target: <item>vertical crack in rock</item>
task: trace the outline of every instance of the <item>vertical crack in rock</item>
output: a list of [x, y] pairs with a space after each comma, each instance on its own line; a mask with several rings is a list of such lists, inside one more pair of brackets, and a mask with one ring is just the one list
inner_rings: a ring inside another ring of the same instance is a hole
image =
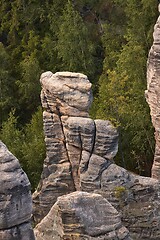
[[64, 72], [53, 74], [51, 72], [47, 72], [42, 75], [40, 80], [42, 87], [41, 96], [42, 106], [45, 110], [43, 116], [44, 127], [46, 147], [46, 158], [44, 162], [43, 171], [39, 186], [38, 185], [37, 191], [33, 194], [34, 212], [34, 216], [35, 222], [38, 222], [47, 214], [51, 207], [56, 201], [58, 196], [72, 192], [80, 188], [78, 172], [74, 178], [74, 164], [78, 170], [79, 168], [79, 162], [82, 154], [81, 146], [78, 154], [73, 161], [74, 152], [70, 151], [70, 153], [68, 148], [74, 148], [67, 141], [67, 136], [65, 132], [65, 123], [68, 118], [79, 116], [80, 118], [84, 118], [88, 117], [88, 112], [89, 106], [92, 100], [91, 88], [91, 84], [85, 75], [81, 74]]
[[76, 189], [77, 191], [81, 190], [80, 177], [80, 166], [82, 158], [83, 145], [82, 142], [81, 133], [79, 132], [80, 146], [80, 151], [78, 165], [77, 173], [78, 181], [78, 185]]
[[[113, 159], [117, 152], [118, 148], [118, 132], [109, 121], [99, 120], [93, 120], [89, 118], [88, 110], [92, 101], [91, 90], [91, 85], [86, 76], [82, 74], [66, 72], [58, 73], [53, 74], [51, 72], [42, 74], [41, 78], [42, 90], [41, 98], [44, 109], [43, 117], [47, 155], [44, 164], [42, 177], [40, 186], [33, 196], [35, 211], [34, 216], [38, 222], [49, 212], [49, 214], [42, 221], [48, 230], [46, 222], [53, 214], [51, 207], [54, 203], [60, 201], [58, 197], [73, 192], [75, 189], [91, 193], [99, 193], [112, 204], [115, 208], [121, 212], [123, 223], [128, 229], [133, 239], [148, 239], [152, 240], [159, 239], [160, 233], [160, 221], [159, 217], [160, 205], [160, 183], [155, 179], [142, 177], [129, 172], [115, 164]], [[55, 215], [54, 224], [58, 221], [58, 234], [63, 234], [65, 230], [65, 237], [68, 237], [71, 229], [78, 229], [79, 232], [84, 230], [80, 222], [79, 229], [75, 223], [75, 219], [72, 208], [60, 218]], [[55, 229], [48, 234], [58, 236]], [[64, 224], [63, 219], [69, 221], [69, 226]], [[106, 239], [102, 237], [103, 233], [100, 233], [102, 239]], [[116, 239], [123, 239], [122, 236]], [[79, 195], [76, 191], [75, 195]], [[79, 205], [75, 205], [77, 209]], [[116, 232], [120, 231], [117, 228]]]
[[85, 131], [90, 131], [85, 128], [85, 123], [83, 127], [83, 125], [81, 125], [81, 121], [85, 122], [87, 123], [89, 119], [85, 118], [73, 117], [69, 117], [65, 123], [64, 124], [65, 128], [64, 133], [66, 136], [66, 144], [70, 161], [72, 166], [72, 172], [74, 180], [76, 186], [76, 190], [80, 190], [81, 186], [80, 185], [80, 173], [83, 172], [86, 164], [85, 160], [83, 157], [84, 148], [88, 147], [87, 146], [87, 137]]
[[[93, 143], [92, 148], [90, 154], [89, 160], [90, 160], [91, 157], [94, 152], [95, 145], [96, 141], [96, 125], [94, 120], [93, 119], [94, 128], [93, 139]], [[89, 162], [88, 160], [87, 166], [87, 170], [88, 168]]]
[[[97, 170], [97, 178], [96, 176], [95, 181], [98, 181], [99, 183], [99, 187], [101, 190], [101, 179], [103, 171], [107, 169], [112, 162], [108, 159], [105, 158], [105, 161], [103, 163], [99, 164], [100, 168], [98, 169]], [[86, 172], [88, 169], [89, 162], [92, 156], [93, 153], [94, 155], [96, 140], [97, 136], [96, 135], [97, 130], [96, 128], [96, 124], [94, 120], [94, 126], [93, 143], [92, 150], [91, 150], [89, 159], [86, 164]]]
[[94, 146], [92, 150], [92, 153], [89, 159], [87, 172], [86, 170], [81, 176], [81, 183], [83, 191], [85, 191], [92, 192], [94, 187], [94, 189], [101, 189], [101, 177], [104, 170], [113, 162], [113, 158], [116, 154], [118, 149], [118, 134], [117, 130], [113, 127], [109, 121], [100, 120], [96, 120], [94, 121], [95, 129], [94, 142]]
[[65, 148], [68, 161], [70, 164], [70, 170], [71, 178], [73, 182], [74, 186], [74, 189], [72, 190], [76, 190], [76, 186], [73, 174], [72, 168], [72, 164], [69, 157], [68, 150], [66, 144], [66, 137], [64, 131], [64, 127], [61, 119], [61, 115], [58, 107], [56, 107], [59, 118], [59, 119], [61, 126], [62, 131], [64, 139], [63, 141], [64, 147]]
[[[96, 125], [94, 121], [93, 122], [93, 126], [94, 124], [93, 131], [93, 142], [91, 147], [91, 151], [89, 152], [88, 153], [83, 149], [82, 153], [84, 153], [81, 155], [80, 170], [80, 175], [85, 173], [86, 172], [87, 172], [89, 164], [90, 159], [94, 151], [95, 142], [96, 136]], [[83, 155], [85, 155], [87, 153], [87, 159], [85, 156], [83, 160]]]
[[95, 121], [93, 121], [94, 127], [93, 139], [93, 143], [92, 148], [90, 154], [90, 158], [92, 154], [93, 154], [96, 140], [96, 126]]
[[99, 178], [100, 184], [100, 189], [102, 189], [102, 175], [104, 171], [108, 169], [108, 167], [113, 163], [108, 159], [105, 160], [107, 161], [101, 164], [101, 169], [100, 167], [99, 173], [97, 179]]

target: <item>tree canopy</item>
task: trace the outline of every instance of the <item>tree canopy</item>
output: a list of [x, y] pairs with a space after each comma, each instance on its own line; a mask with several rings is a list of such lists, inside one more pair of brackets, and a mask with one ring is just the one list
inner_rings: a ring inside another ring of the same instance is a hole
[[118, 127], [120, 136], [119, 145], [119, 152], [116, 158], [116, 162], [132, 171], [149, 176], [154, 152], [154, 135], [149, 113], [149, 108], [145, 101], [144, 94], [146, 87], [146, 65], [148, 53], [151, 46], [153, 29], [158, 13], [156, 0], [107, 0], [53, 0], [27, 0], [23, 1], [15, 0], [1, 0], [0, 5], [0, 108], [0, 137], [8, 147], [19, 159], [30, 179], [34, 190], [38, 182], [42, 167], [42, 163], [45, 156], [45, 148], [42, 124], [42, 110], [40, 106], [40, 89], [39, 78], [41, 73], [49, 70], [53, 72], [60, 71], [67, 71], [82, 72], [88, 76], [93, 85], [94, 97], [94, 102], [90, 112], [93, 118], [109, 119]]

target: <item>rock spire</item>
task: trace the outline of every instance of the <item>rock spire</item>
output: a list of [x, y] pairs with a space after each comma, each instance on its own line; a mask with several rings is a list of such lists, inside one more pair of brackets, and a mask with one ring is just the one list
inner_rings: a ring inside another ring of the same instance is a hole
[[[82, 185], [85, 182], [90, 181], [90, 178], [97, 178], [96, 185], [100, 185], [100, 176], [103, 170], [107, 168], [113, 161], [113, 157], [116, 155], [118, 148], [118, 135], [117, 130], [113, 127], [109, 121], [95, 120], [95, 121], [90, 118], [88, 113], [92, 100], [91, 84], [86, 76], [80, 73], [60, 72], [53, 74], [51, 72], [47, 72], [42, 75], [40, 80], [42, 85], [41, 99], [43, 108], [45, 109], [43, 116], [46, 146], [47, 150], [47, 155], [44, 164], [42, 178], [38, 188], [33, 197], [35, 212], [35, 217], [36, 221], [41, 220], [48, 212], [57, 199], [57, 197], [74, 191], [83, 189]], [[109, 137], [103, 138], [104, 133]]]
[[[145, 91], [146, 99], [148, 103], [150, 108], [150, 112], [152, 120], [153, 125], [155, 129], [155, 138], [156, 142], [154, 160], [152, 168], [152, 177], [160, 180], [160, 15], [154, 27], [153, 40], [154, 38], [153, 44], [151, 48], [148, 56], [147, 69], [147, 90]], [[159, 5], [159, 10], [160, 8], [160, 3]]]

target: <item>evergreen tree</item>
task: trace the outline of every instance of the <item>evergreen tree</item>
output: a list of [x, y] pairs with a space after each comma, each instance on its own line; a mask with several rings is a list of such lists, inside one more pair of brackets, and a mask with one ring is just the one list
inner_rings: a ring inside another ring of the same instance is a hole
[[43, 127], [42, 110], [40, 106], [38, 109], [33, 115], [30, 123], [25, 126], [24, 131], [25, 137], [22, 146], [22, 157], [21, 159], [22, 163], [25, 163], [25, 168], [28, 176], [32, 185], [32, 191], [34, 191], [38, 184], [40, 179], [40, 176], [42, 171], [43, 163], [45, 156], [45, 147], [44, 138]]
[[89, 76], [93, 76], [95, 70], [94, 61], [94, 46], [91, 41], [88, 34], [87, 28], [86, 28], [82, 19], [78, 12], [75, 10], [70, 0], [68, 2], [61, 18], [61, 23], [59, 27], [59, 30], [57, 34], [57, 46], [58, 56], [61, 60], [62, 61], [62, 65], [61, 67], [64, 71], [68, 71], [81, 72]]
[[[21, 131], [21, 130], [18, 129], [17, 124], [17, 118], [15, 115], [15, 111], [13, 108], [10, 113], [7, 120], [3, 122], [1, 131], [0, 132], [0, 138], [6, 145], [11, 152], [20, 160], [22, 156], [21, 153], [21, 146], [23, 142], [23, 135]], [[24, 167], [26, 166], [22, 164], [23, 168]]]
[[[103, 41], [106, 51], [106, 58], [104, 61], [104, 71], [101, 77], [100, 81], [99, 96], [98, 100], [99, 104], [97, 110], [97, 116], [105, 119], [109, 119], [120, 128], [119, 153], [117, 160], [122, 165], [131, 170], [136, 171], [141, 174], [149, 175], [150, 173], [148, 170], [152, 163], [154, 143], [153, 134], [153, 130], [150, 119], [148, 106], [145, 101], [144, 95], [144, 91], [146, 87], [146, 70], [147, 52], [150, 45], [149, 41], [151, 37], [149, 34], [152, 26], [148, 23], [150, 22], [148, 15], [145, 15], [143, 10], [146, 9], [146, 12], [150, 12], [153, 14], [152, 6], [144, 4], [144, 1], [129, 0], [124, 4], [126, 4], [124, 9], [126, 14], [127, 22], [127, 26], [125, 32], [124, 40], [119, 54], [113, 50], [113, 54], [112, 54], [114, 62], [113, 64], [107, 59], [109, 55], [107, 51], [109, 46], [110, 51], [110, 41]], [[151, 18], [156, 17], [154, 13]]]
[[[39, 77], [42, 71], [50, 70], [54, 72], [59, 71], [71, 71], [82, 72], [88, 75], [89, 79], [94, 83], [94, 92], [97, 92], [97, 86], [96, 81], [101, 73], [99, 84], [99, 94], [92, 108], [92, 115], [99, 118], [110, 119], [120, 128], [119, 154], [116, 160], [130, 169], [139, 168], [139, 173], [148, 168], [142, 164], [148, 165], [151, 164], [153, 141], [153, 135], [149, 115], [149, 110], [144, 98], [144, 91], [146, 87], [146, 64], [148, 52], [152, 43], [152, 38], [153, 26], [157, 17], [157, 0], [107, 0], [57, 0], [53, 1], [47, 0], [28, 0], [24, 1], [14, 0], [2, 0], [0, 3], [0, 48], [0, 124], [2, 128], [1, 134], [2, 138], [10, 149], [21, 161], [35, 187], [38, 177], [32, 168], [37, 168], [39, 173], [41, 166], [41, 161], [39, 157], [35, 166], [34, 164], [34, 148], [40, 152], [41, 159], [44, 157], [40, 149], [43, 148], [42, 126], [40, 126], [41, 116], [36, 112], [37, 108], [40, 104], [39, 97], [40, 90]], [[41, 140], [39, 141], [34, 138], [34, 130]], [[8, 120], [6, 120], [12, 108], [15, 108], [14, 112], [10, 113]], [[32, 123], [26, 126], [30, 121], [33, 115]], [[103, 62], [103, 72], [102, 69], [102, 60]]]
[[41, 72], [41, 71], [38, 60], [35, 58], [33, 54], [32, 55], [25, 57], [23, 61], [21, 61], [20, 65], [21, 75], [21, 79], [16, 82], [17, 85], [19, 89], [19, 105], [22, 107], [17, 109], [18, 113], [19, 114], [21, 118], [20, 120], [24, 123], [26, 123], [29, 119], [30, 121], [30, 117], [35, 111], [40, 104], [40, 91], [41, 89], [39, 80]]
[[14, 105], [14, 90], [15, 88], [14, 83], [15, 79], [12, 76], [12, 72], [10, 68], [8, 67], [11, 65], [10, 60], [10, 58], [5, 49], [2, 43], [0, 43], [0, 126], [1, 126], [3, 121], [6, 120], [11, 109]]
[[24, 128], [20, 130], [17, 125], [18, 121], [17, 122], [17, 117], [15, 115], [15, 110], [11, 111], [7, 120], [7, 121], [3, 122], [2, 127], [0, 134], [0, 139], [6, 144], [8, 148], [18, 159], [19, 160], [22, 167], [27, 174], [31, 183], [32, 189], [34, 191], [39, 182], [41, 173], [42, 171], [43, 161], [45, 157], [45, 147], [43, 129], [42, 110], [40, 106], [37, 111], [32, 117], [31, 122], [24, 127]]

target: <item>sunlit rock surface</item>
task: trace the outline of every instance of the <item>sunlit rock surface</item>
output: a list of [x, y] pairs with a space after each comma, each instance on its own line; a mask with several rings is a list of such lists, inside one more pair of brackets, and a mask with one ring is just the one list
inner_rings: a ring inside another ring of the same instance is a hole
[[[43, 114], [46, 147], [47, 151], [47, 156], [44, 162], [43, 172], [41, 181], [37, 190], [33, 195], [34, 207], [34, 216], [36, 221], [40, 221], [45, 216], [56, 201], [58, 196], [72, 192], [76, 190], [80, 190], [82, 182], [85, 181], [88, 176], [94, 177], [95, 167], [98, 167], [96, 171], [99, 175], [112, 161], [118, 150], [118, 135], [117, 130], [113, 127], [109, 121], [96, 120], [96, 121], [89, 118], [88, 110], [92, 102], [91, 84], [86, 76], [79, 73], [61, 72], [54, 74], [47, 72], [41, 75], [42, 90], [41, 95], [42, 105], [45, 110]], [[95, 161], [99, 156], [101, 159], [101, 166], [99, 166], [100, 162], [99, 163]], [[103, 137], [104, 131], [107, 137]], [[98, 168], [100, 172], [98, 173]]]
[[153, 44], [150, 50], [148, 58], [147, 71], [147, 89], [145, 93], [146, 95], [146, 99], [149, 105], [153, 125], [155, 129], [155, 135], [156, 145], [155, 150], [154, 161], [152, 169], [152, 177], [160, 180], [160, 15], [154, 27], [153, 39], [154, 38]]
[[23, 170], [22, 170], [18, 161], [8, 150], [6, 146], [0, 141], [0, 240], [34, 240], [33, 232], [30, 221], [32, 212], [32, 201], [30, 189], [30, 184], [28, 179], [26, 175]]
[[127, 229], [122, 225], [121, 218], [119, 214], [115, 208], [104, 198], [100, 195], [92, 193], [80, 192], [75, 192], [58, 198], [57, 202], [53, 206], [47, 216], [34, 228], [36, 240], [52, 240], [50, 239], [59, 240], [65, 240], [63, 239], [72, 240], [99, 240], [111, 239], [114, 240], [130, 240], [129, 233]]
[[160, 238], [160, 185], [157, 179], [141, 177], [130, 172], [118, 166], [113, 161], [118, 149], [118, 132], [109, 121], [99, 120], [92, 120], [88, 114], [89, 107], [92, 101], [91, 84], [84, 74], [64, 72], [52, 74], [50, 71], [41, 75], [42, 92], [41, 95], [42, 103], [44, 110], [43, 119], [44, 123], [45, 139], [47, 151], [40, 183], [37, 190], [33, 195], [34, 209], [34, 216], [35, 222], [40, 222], [48, 213], [53, 205], [57, 201], [57, 197], [76, 191], [82, 191], [92, 193], [98, 193], [106, 199], [118, 210], [121, 215], [123, 224], [129, 230], [130, 234], [133, 239], [148, 239], [152, 240]]

